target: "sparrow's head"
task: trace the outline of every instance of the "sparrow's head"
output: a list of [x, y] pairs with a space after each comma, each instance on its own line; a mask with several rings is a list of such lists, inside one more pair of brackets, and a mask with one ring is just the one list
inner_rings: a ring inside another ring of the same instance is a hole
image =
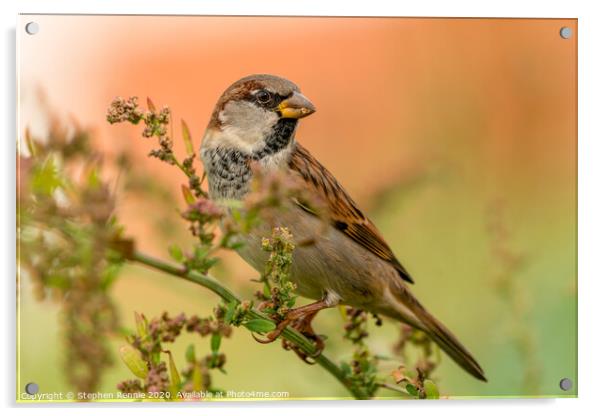
[[226, 89], [218, 101], [212, 115], [204, 141], [204, 145], [234, 147], [240, 150], [252, 152], [257, 151], [268, 145], [274, 136], [293, 135], [298, 120], [315, 112], [315, 107], [306, 97], [301, 94], [298, 87], [293, 83], [283, 78], [271, 75], [251, 75], [237, 81]]

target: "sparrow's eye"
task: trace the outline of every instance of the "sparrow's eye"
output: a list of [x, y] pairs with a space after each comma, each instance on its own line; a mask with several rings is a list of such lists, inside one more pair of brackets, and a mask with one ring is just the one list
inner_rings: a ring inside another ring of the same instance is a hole
[[262, 104], [266, 104], [270, 102], [272, 98], [272, 96], [269, 91], [263, 90], [258, 91], [255, 96], [258, 102]]

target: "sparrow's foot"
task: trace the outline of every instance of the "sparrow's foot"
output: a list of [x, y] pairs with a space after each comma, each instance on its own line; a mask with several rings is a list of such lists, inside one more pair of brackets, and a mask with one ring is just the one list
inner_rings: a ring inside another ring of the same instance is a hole
[[311, 322], [317, 313], [321, 310], [332, 306], [325, 300], [321, 300], [289, 311], [284, 319], [277, 325], [276, 329], [267, 334], [265, 339], [259, 339], [253, 335], [256, 341], [265, 344], [270, 343], [275, 341], [289, 325], [300, 332], [315, 343], [316, 351], [310, 356], [289, 341], [283, 340], [283, 345], [285, 349], [291, 349], [306, 362], [310, 362], [306, 358], [314, 358], [320, 354], [324, 348], [324, 342], [313, 330], [311, 326]]

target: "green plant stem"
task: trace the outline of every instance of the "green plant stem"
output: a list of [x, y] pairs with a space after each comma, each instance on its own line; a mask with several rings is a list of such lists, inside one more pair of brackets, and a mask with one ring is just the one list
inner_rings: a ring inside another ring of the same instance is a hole
[[172, 161], [174, 162], [175, 166], [179, 168], [185, 175], [186, 177], [190, 178], [190, 176], [189, 174], [180, 161], [174, 156], [172, 156]]
[[[211, 276], [192, 271], [187, 270], [181, 266], [177, 266], [147, 255], [137, 251], [128, 260], [145, 265], [152, 268], [200, 285], [210, 290], [227, 302], [235, 302], [240, 303], [241, 301], [233, 292], [224, 286]], [[319, 365], [336, 378], [351, 394], [355, 399], [369, 399], [370, 397], [364, 390], [352, 385], [345, 376], [340, 368], [332, 361], [322, 354], [313, 359]], [[291, 328], [287, 328], [283, 331], [282, 336], [299, 347], [306, 353], [310, 355], [315, 354], [315, 347], [307, 338], [297, 331]], [[270, 320], [270, 318], [253, 308], [249, 313], [251, 317]]]

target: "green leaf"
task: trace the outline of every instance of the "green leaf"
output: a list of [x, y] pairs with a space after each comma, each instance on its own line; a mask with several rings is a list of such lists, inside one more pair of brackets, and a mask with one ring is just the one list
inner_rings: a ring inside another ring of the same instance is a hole
[[267, 278], [266, 277], [263, 288], [263, 294], [266, 298], [270, 298], [271, 296], [271, 288], [268, 282]]
[[212, 353], [217, 354], [219, 350], [221, 343], [221, 341], [222, 337], [220, 333], [213, 333], [211, 339], [211, 349]]
[[244, 241], [236, 241], [229, 244], [229, 248], [232, 250], [239, 250], [246, 246]]
[[423, 384], [425, 393], [427, 399], [438, 399], [439, 397], [439, 392], [438, 388], [432, 380], [428, 379], [426, 380], [425, 380]]
[[172, 399], [176, 397], [180, 387], [181, 381], [179, 374], [172, 355], [170, 351], [164, 351], [168, 354], [169, 360], [170, 386], [170, 391], [172, 395]]
[[183, 262], [184, 259], [184, 255], [181, 248], [177, 245], [173, 244], [168, 247], [169, 254], [175, 261], [179, 262]]
[[186, 122], [182, 119], [181, 121], [182, 127], [182, 134], [185, 145], [186, 151], [188, 155], [188, 156], [192, 156], [194, 153], [194, 149], [192, 141], [190, 132]]
[[351, 374], [352, 370], [350, 366], [347, 362], [342, 362], [341, 365], [341, 369], [345, 376], [349, 376]]
[[161, 362], [161, 358], [160, 351], [153, 351], [151, 354], [150, 358], [151, 358], [152, 365], [157, 366]]
[[202, 259], [206, 258], [209, 253], [210, 248], [202, 245], [200, 244], [196, 244], [194, 250], [194, 257], [197, 259]]
[[227, 325], [231, 323], [233, 318], [236, 311], [236, 308], [238, 304], [237, 302], [229, 302], [227, 305], [226, 311], [224, 315], [224, 321]]
[[122, 266], [121, 264], [113, 263], [109, 263], [101, 273], [101, 282], [100, 282], [102, 290], [107, 290], [115, 281], [118, 276]]
[[181, 185], [181, 188], [182, 194], [186, 203], [190, 205], [195, 204], [196, 200], [194, 196], [190, 190], [186, 185]]
[[125, 345], [119, 348], [119, 354], [122, 360], [133, 374], [138, 377], [143, 379], [147, 376], [148, 372], [148, 367], [146, 362], [142, 358], [140, 351], [139, 351], [130, 345]]
[[348, 318], [347, 311], [346, 307], [343, 305], [339, 305], [338, 308], [340, 314], [343, 320], [343, 321], [347, 321]]
[[144, 315], [143, 314], [139, 314], [136, 312], [134, 312], [136, 325], [136, 329], [137, 335], [141, 338], [145, 338], [148, 334], [147, 330], [148, 324], [148, 323]]
[[55, 189], [63, 185], [58, 173], [58, 169], [55, 161], [53, 157], [48, 157], [41, 166], [37, 166], [37, 169], [34, 169], [31, 180], [31, 186], [33, 191], [39, 193], [47, 195], [51, 195]]
[[191, 364], [195, 362], [196, 360], [195, 348], [193, 344], [190, 344], [187, 348], [185, 353], [186, 361]]
[[203, 380], [201, 367], [199, 363], [198, 362], [194, 364], [192, 378], [193, 386], [193, 390], [196, 391], [201, 391], [203, 388]]
[[213, 257], [205, 260], [204, 269], [205, 267], [205, 272], [212, 268], [213, 266], [219, 262], [219, 258], [215, 257]]
[[416, 387], [412, 384], [408, 383], [405, 387], [408, 393], [413, 396], [418, 397], [419, 395], [419, 393]]
[[252, 319], [243, 324], [246, 328], [253, 332], [263, 333], [272, 331], [272, 330], [276, 329], [276, 325], [271, 321], [264, 319]]

